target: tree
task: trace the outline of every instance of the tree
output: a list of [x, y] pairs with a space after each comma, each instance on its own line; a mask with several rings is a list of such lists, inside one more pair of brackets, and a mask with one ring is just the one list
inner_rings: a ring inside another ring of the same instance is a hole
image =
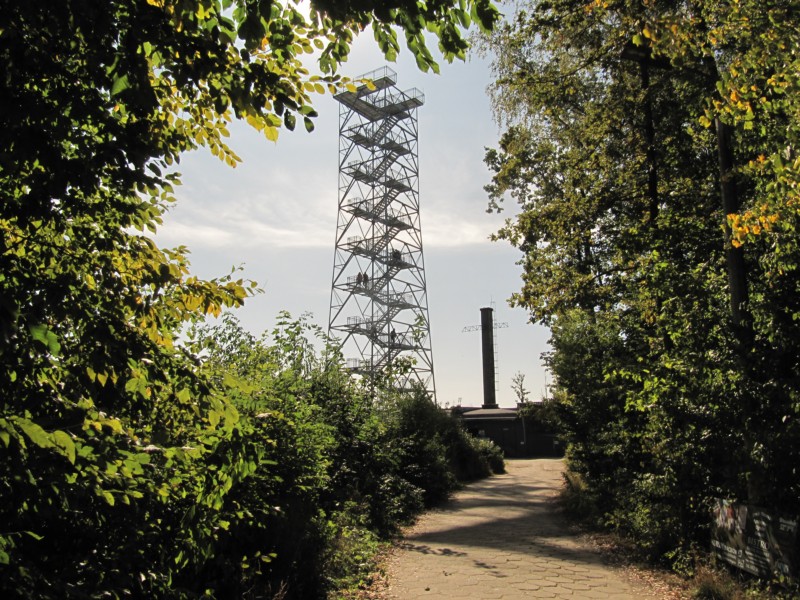
[[[87, 595], [181, 595], [171, 587], [176, 574], [201, 569], [224, 523], [217, 510], [232, 486], [249, 475], [254, 462], [227, 442], [241, 434], [238, 413], [226, 396], [226, 388], [198, 371], [196, 358], [179, 341], [183, 327], [242, 303], [255, 286], [232, 275], [205, 282], [190, 275], [185, 248], [161, 250], [145, 235], [157, 227], [179, 181], [174, 169], [184, 151], [203, 146], [232, 166], [239, 160], [225, 142], [228, 121], [242, 118], [274, 141], [281, 126], [292, 130], [300, 117], [309, 131], [314, 127], [310, 94], [335, 90], [348, 83], [336, 73], [354, 36], [369, 26], [388, 59], [398, 51], [397, 31], [404, 31], [407, 45], [423, 69], [437, 69], [426, 44], [425, 31], [434, 35], [446, 60], [464, 56], [463, 29], [473, 22], [491, 28], [498, 14], [489, 1], [411, 3], [313, 2], [306, 14], [297, 3], [235, 0], [69, 0], [47, 6], [21, 1], [10, 2], [0, 17], [0, 59], [3, 65], [0, 120], [0, 339], [2, 402], [0, 437], [5, 456], [0, 469], [0, 567], [7, 596], [65, 597]], [[317, 48], [322, 76], [308, 73], [301, 57]]]
[[796, 229], [798, 215], [790, 191], [796, 176], [794, 141], [800, 125], [795, 107], [797, 53], [800, 47], [787, 2], [533, 1], [487, 39], [486, 48], [494, 55], [493, 101], [498, 119], [508, 127], [497, 149], [488, 150], [490, 209], [500, 209], [507, 195], [518, 202], [521, 210], [496, 234], [522, 250], [523, 287], [511, 300], [530, 311], [531, 318], [553, 326], [551, 363], [571, 446], [569, 463], [586, 477], [609, 521], [629, 530], [658, 556], [702, 537], [709, 498], [725, 494], [789, 511], [800, 497], [800, 480], [777, 448], [799, 450], [797, 373], [796, 322], [788, 317], [798, 313], [797, 247], [788, 241]]
[[525, 375], [518, 371], [512, 378], [512, 388], [517, 397], [519, 404], [525, 404], [531, 392], [525, 387], [524, 383]]

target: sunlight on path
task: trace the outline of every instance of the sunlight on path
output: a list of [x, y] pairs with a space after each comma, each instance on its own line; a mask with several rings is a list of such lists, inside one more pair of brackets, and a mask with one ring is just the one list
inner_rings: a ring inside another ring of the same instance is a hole
[[603, 557], [569, 531], [555, 510], [552, 500], [561, 484], [562, 461], [555, 459], [507, 461], [508, 473], [469, 485], [443, 508], [426, 514], [408, 533], [388, 564], [388, 597], [396, 600], [437, 599], [467, 599], [476, 600], [554, 598], [624, 600], [656, 597], [644, 586], [627, 578], [624, 572], [604, 562]]

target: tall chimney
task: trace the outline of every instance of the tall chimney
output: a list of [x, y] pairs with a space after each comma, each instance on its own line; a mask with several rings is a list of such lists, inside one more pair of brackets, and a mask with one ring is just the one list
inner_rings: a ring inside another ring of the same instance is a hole
[[482, 408], [487, 409], [493, 409], [498, 408], [496, 400], [494, 374], [495, 374], [494, 363], [494, 348], [493, 333], [494, 329], [493, 318], [493, 307], [480, 308], [481, 316], [482, 346], [484, 402]]

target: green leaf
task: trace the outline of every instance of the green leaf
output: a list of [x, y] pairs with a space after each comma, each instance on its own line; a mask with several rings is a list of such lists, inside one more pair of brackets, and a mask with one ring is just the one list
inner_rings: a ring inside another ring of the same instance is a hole
[[45, 346], [52, 355], [59, 356], [61, 347], [57, 337], [45, 324], [35, 324], [28, 327], [29, 331], [33, 339]]
[[131, 86], [128, 76], [127, 74], [120, 77], [115, 77], [113, 80], [111, 90], [111, 97], [115, 96], [119, 94]]
[[19, 417], [14, 420], [18, 426], [28, 438], [32, 442], [38, 446], [44, 448], [49, 448], [54, 446], [50, 436], [42, 427], [26, 418]]
[[68, 433], [60, 430], [58, 430], [52, 433], [52, 439], [55, 445], [62, 450], [64, 455], [68, 458], [69, 462], [74, 464], [76, 456], [76, 450], [74, 442]]

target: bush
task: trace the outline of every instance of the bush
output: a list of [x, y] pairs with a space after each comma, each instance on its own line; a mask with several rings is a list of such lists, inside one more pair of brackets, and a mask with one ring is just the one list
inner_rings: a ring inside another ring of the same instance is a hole
[[602, 513], [599, 508], [596, 495], [590, 490], [581, 474], [573, 470], [567, 469], [563, 475], [565, 484], [561, 493], [561, 502], [568, 514], [573, 518], [581, 522], [597, 526], [602, 520]]
[[694, 590], [692, 597], [698, 600], [735, 600], [738, 596], [736, 587], [729, 578], [722, 575], [706, 567], [704, 567], [698, 570], [693, 580]]
[[438, 408], [422, 388], [410, 392], [380, 391], [377, 399], [342, 369], [335, 352], [328, 350], [324, 360], [316, 354], [310, 336], [325, 338], [305, 317], [295, 322], [285, 314], [270, 338], [257, 339], [242, 330], [235, 318], [227, 316], [220, 325], [199, 331], [197, 338], [212, 378], [226, 382], [230, 399], [239, 410], [242, 434], [231, 443], [231, 451], [249, 456], [259, 467], [231, 489], [222, 510], [229, 527], [219, 534], [207, 567], [182, 583], [199, 593], [208, 588], [225, 597], [247, 597], [259, 590], [289, 598], [319, 597], [334, 588], [358, 586], [367, 575], [371, 558], [381, 544], [426, 507], [441, 502], [462, 482], [502, 470], [502, 453], [491, 443], [470, 437], [454, 419]]
[[477, 438], [470, 435], [470, 443], [474, 446], [476, 450], [485, 460], [488, 464], [491, 473], [498, 474], [505, 473], [504, 455], [502, 449], [489, 439], [483, 438]]
[[[304, 317], [295, 321], [285, 314], [271, 335], [257, 338], [243, 330], [236, 319], [227, 314], [219, 324], [188, 331], [183, 345], [151, 359], [169, 361], [185, 380], [180, 388], [156, 380], [138, 391], [139, 380], [102, 381], [137, 395], [137, 408], [153, 412], [143, 416], [133, 410], [123, 420], [90, 406], [74, 407], [79, 423], [74, 436], [50, 434], [27, 419], [14, 418], [15, 437], [3, 439], [9, 459], [0, 465], [8, 493], [36, 509], [23, 515], [11, 501], [2, 506], [13, 533], [0, 535], [0, 591], [7, 597], [59, 598], [63, 597], [252, 598], [322, 598], [336, 588], [359, 586], [369, 574], [372, 557], [386, 540], [426, 507], [446, 499], [461, 480], [488, 475], [498, 451], [470, 437], [420, 389], [406, 394], [379, 390], [378, 396], [350, 376], [333, 349], [320, 356], [314, 348], [314, 337], [325, 343], [325, 336]], [[12, 475], [34, 467], [38, 478]]]
[[[504, 463], [502, 451], [493, 442], [474, 437], [465, 430], [461, 422], [436, 406], [424, 390], [418, 389], [399, 400], [394, 418], [394, 434], [401, 439], [410, 439], [418, 435], [419, 446], [426, 447], [434, 463], [430, 466], [431, 472], [426, 474], [426, 485], [444, 488], [438, 491], [441, 499], [457, 486], [457, 482], [464, 482], [504, 472]], [[436, 481], [443, 476], [446, 481]]]
[[365, 515], [364, 507], [351, 502], [340, 511], [332, 515], [325, 525], [326, 531], [326, 545], [321, 557], [320, 571], [325, 574], [325, 589], [334, 590], [357, 588], [364, 584], [372, 572], [372, 559], [381, 547], [380, 537], [370, 527]]

